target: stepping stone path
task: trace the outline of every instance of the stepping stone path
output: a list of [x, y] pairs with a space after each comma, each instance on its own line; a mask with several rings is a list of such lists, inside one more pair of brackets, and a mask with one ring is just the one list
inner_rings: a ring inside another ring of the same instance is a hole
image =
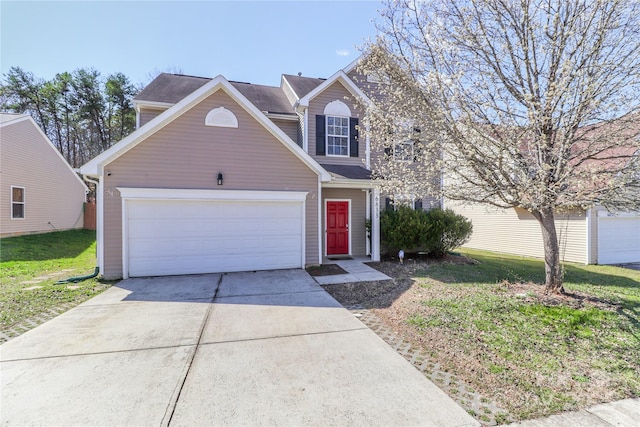
[[507, 411], [497, 406], [497, 404], [482, 396], [469, 385], [457, 378], [454, 374], [441, 370], [440, 365], [425, 352], [412, 348], [411, 344], [403, 339], [390, 328], [385, 325], [373, 312], [359, 305], [345, 307], [370, 329], [374, 332], [396, 351], [411, 363], [429, 379], [446, 393], [484, 426], [488, 425], [492, 426], [505, 423], [510, 421]]
[[[7, 329], [0, 330], [0, 344], [18, 336], [61, 314], [78, 305], [78, 303], [68, 302], [49, 309], [45, 312], [31, 318], [26, 319], [19, 324]], [[76, 269], [64, 269], [56, 272], [37, 277], [31, 280], [20, 282], [20, 284], [33, 284], [34, 286], [26, 287], [21, 290], [25, 291], [30, 291], [43, 288], [44, 287], [35, 285], [44, 281], [62, 276], [67, 276]], [[73, 290], [82, 287], [77, 285], [70, 285], [65, 288]]]
[[7, 329], [0, 330], [0, 344], [18, 336], [63, 313], [78, 305], [78, 303], [72, 302], [67, 302], [51, 308], [44, 312], [31, 318], [26, 319], [19, 324]]

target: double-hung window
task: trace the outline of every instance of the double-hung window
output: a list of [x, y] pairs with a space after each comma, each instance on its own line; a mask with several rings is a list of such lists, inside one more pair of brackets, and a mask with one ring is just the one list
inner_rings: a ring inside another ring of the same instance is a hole
[[25, 219], [25, 188], [23, 187], [11, 186], [11, 219]]
[[338, 156], [349, 156], [349, 117], [327, 116], [326, 119], [326, 141], [327, 147], [326, 151], [327, 155]]
[[410, 140], [405, 140], [407, 141], [398, 142], [394, 144], [394, 149], [393, 153], [395, 161], [414, 162], [414, 141]]

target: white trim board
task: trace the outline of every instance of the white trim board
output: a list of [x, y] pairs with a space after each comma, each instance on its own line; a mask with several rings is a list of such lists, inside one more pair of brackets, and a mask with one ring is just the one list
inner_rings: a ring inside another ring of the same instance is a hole
[[138, 188], [116, 187], [120, 192], [123, 199], [169, 200], [211, 200], [244, 201], [297, 201], [304, 202], [306, 199], [307, 192], [293, 191], [264, 191], [242, 190], [219, 190], [197, 189], [169, 189], [147, 188]]

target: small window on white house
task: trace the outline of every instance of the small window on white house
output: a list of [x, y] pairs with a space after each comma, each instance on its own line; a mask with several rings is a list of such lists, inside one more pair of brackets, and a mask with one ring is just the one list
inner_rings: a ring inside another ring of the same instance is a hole
[[327, 155], [340, 156], [349, 156], [349, 117], [326, 116], [326, 121]]
[[23, 187], [12, 186], [11, 189], [12, 196], [11, 197], [11, 219], [25, 219], [25, 188]]
[[394, 157], [394, 160], [398, 161], [411, 162], [414, 160], [414, 141], [408, 140], [406, 141], [398, 142], [394, 144], [394, 149], [393, 153]]

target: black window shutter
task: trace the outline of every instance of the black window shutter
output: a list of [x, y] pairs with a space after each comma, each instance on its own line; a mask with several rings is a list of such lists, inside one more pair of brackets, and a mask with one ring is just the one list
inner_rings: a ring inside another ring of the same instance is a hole
[[325, 115], [316, 115], [316, 155], [325, 155], [326, 140], [325, 135]]
[[393, 155], [393, 148], [391, 147], [385, 147], [384, 150], [384, 154], [389, 157], [392, 157]]
[[414, 152], [413, 162], [417, 162], [421, 160], [422, 154], [422, 147], [419, 140], [415, 139], [413, 145], [413, 154]]
[[423, 208], [423, 206], [422, 199], [416, 199], [414, 203], [414, 209], [417, 210], [422, 210]]
[[350, 157], [359, 157], [358, 147], [358, 143], [359, 139], [357, 125], [358, 127], [358, 118], [353, 118], [353, 116], [350, 120]]
[[391, 199], [392, 198], [387, 197], [386, 199], [385, 197], [385, 208], [386, 210], [393, 209], [393, 203]]

